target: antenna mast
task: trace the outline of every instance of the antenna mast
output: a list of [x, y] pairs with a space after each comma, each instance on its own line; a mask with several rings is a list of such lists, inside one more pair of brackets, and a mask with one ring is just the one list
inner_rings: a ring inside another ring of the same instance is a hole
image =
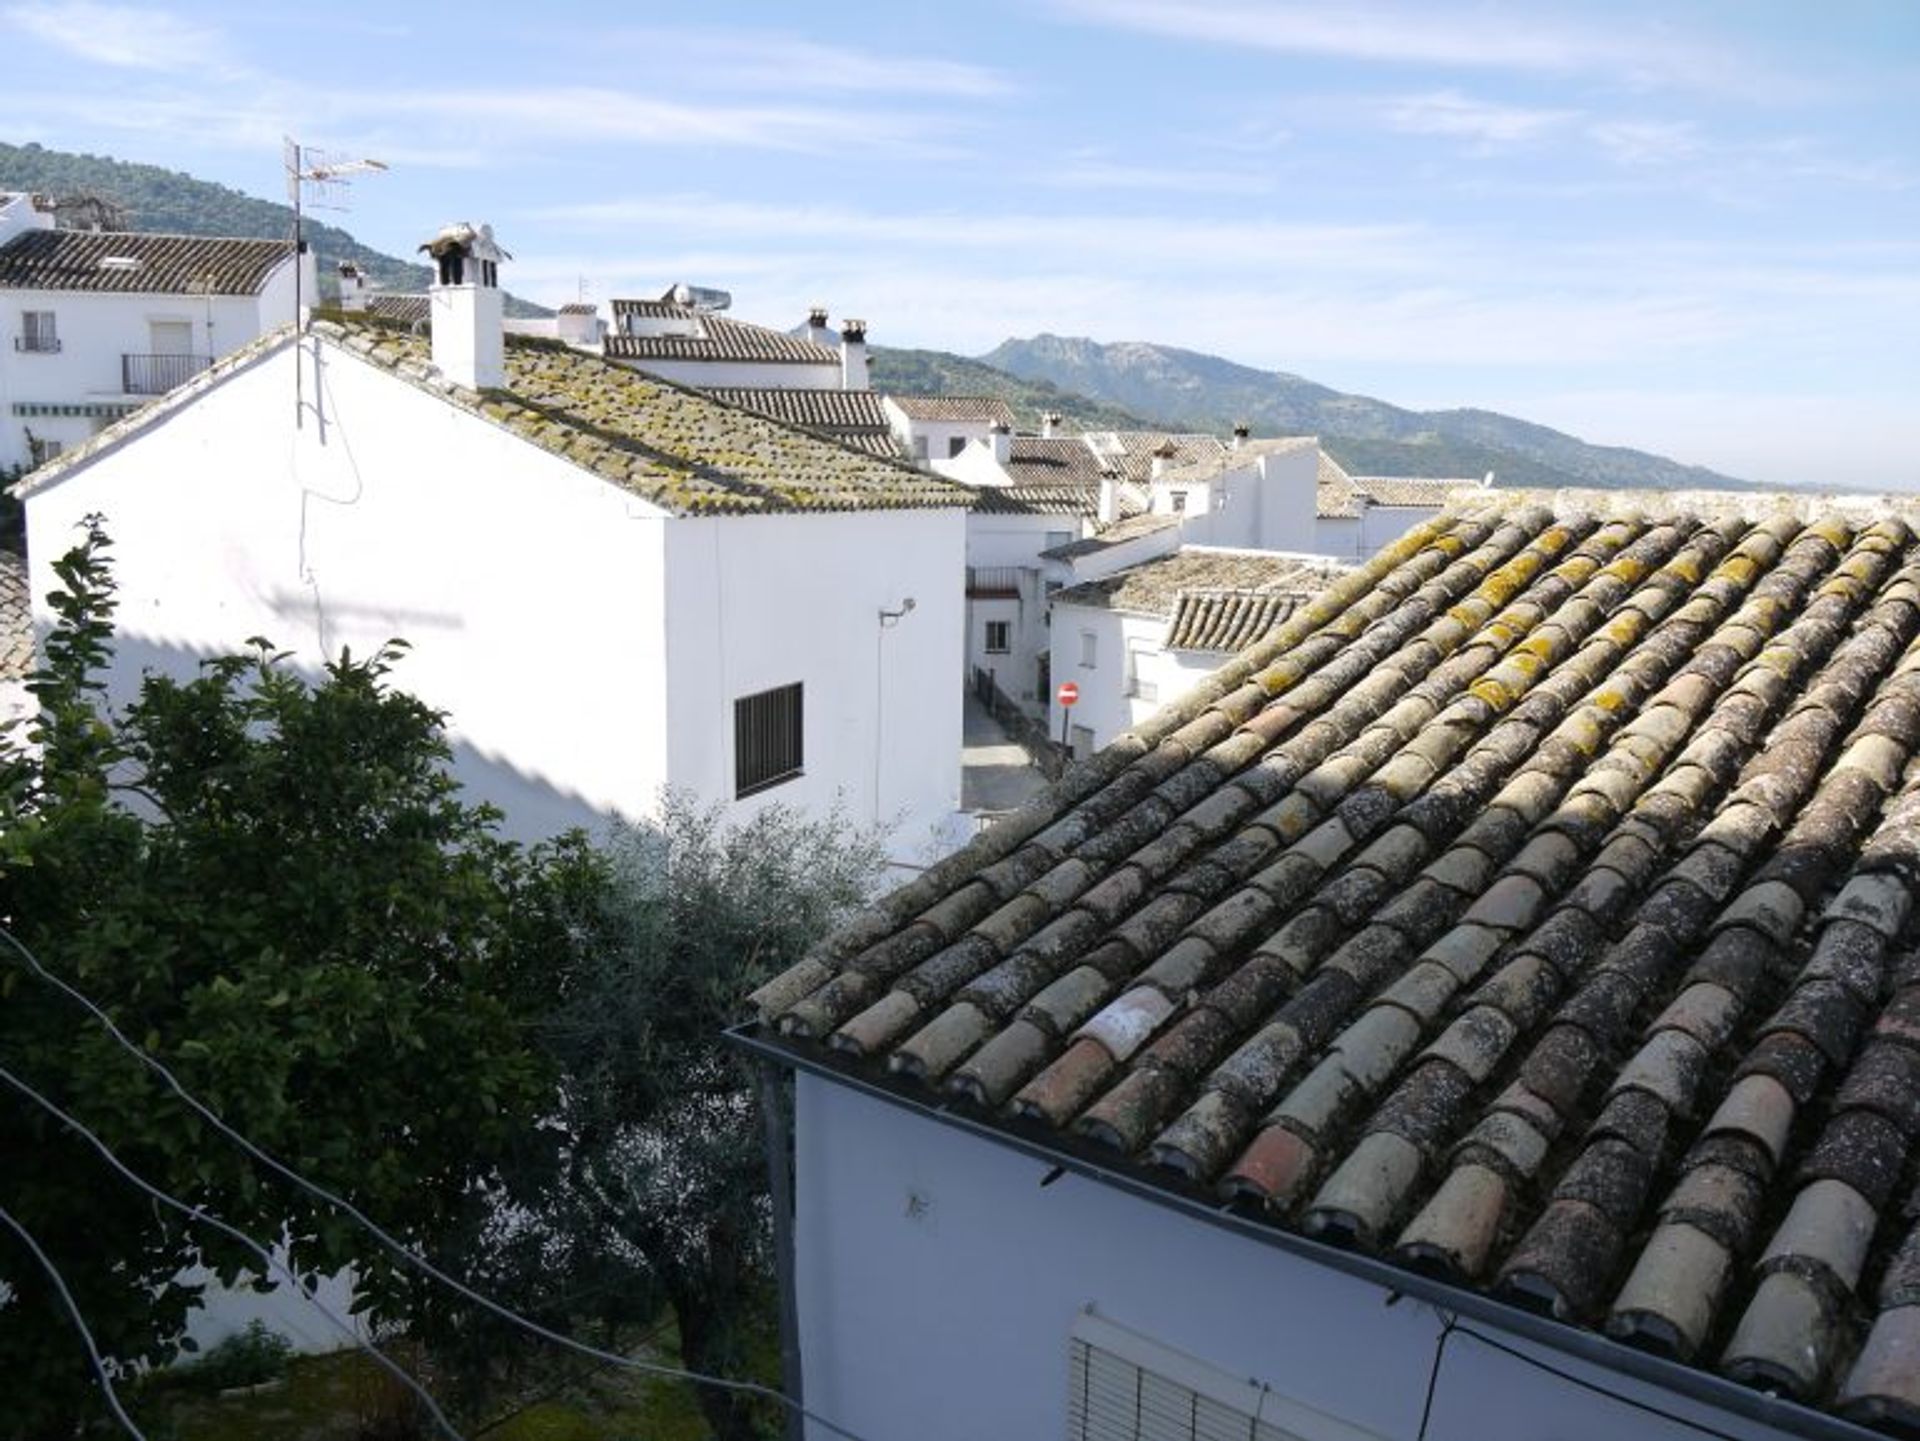
[[365, 158], [356, 159], [340, 157], [305, 146], [290, 137], [283, 137], [283, 160], [290, 204], [293, 212], [293, 249], [295, 284], [296, 364], [296, 428], [302, 424], [303, 369], [300, 336], [307, 326], [303, 293], [304, 209], [310, 202], [315, 208], [346, 211], [345, 189], [351, 182], [345, 177], [364, 172], [385, 172], [389, 167], [382, 161]]

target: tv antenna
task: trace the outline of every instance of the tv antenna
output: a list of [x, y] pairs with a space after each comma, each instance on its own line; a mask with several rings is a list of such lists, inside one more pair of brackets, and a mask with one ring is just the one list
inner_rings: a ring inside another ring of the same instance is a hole
[[[294, 294], [296, 331], [304, 330], [303, 296], [304, 212], [307, 207], [339, 211], [348, 209], [345, 192], [355, 174], [387, 171], [387, 163], [374, 159], [345, 157], [304, 145], [290, 137], [283, 137], [283, 162], [293, 219]], [[296, 427], [301, 423], [302, 386], [300, 346], [296, 343]]]

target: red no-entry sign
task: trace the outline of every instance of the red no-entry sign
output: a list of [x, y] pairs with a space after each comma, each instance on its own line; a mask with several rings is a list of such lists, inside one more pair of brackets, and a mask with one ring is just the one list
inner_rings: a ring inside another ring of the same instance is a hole
[[1057, 690], [1057, 700], [1062, 707], [1070, 707], [1077, 703], [1080, 694], [1078, 684], [1068, 681], [1060, 684]]

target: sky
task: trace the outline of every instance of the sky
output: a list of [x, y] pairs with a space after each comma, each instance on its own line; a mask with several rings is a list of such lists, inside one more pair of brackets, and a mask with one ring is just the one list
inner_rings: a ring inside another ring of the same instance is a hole
[[1907, 0], [1614, 0], [1584, 4], [1250, 0], [1024, 0], [927, 3], [393, 3], [135, 5], [0, 0], [0, 138], [165, 165], [266, 197], [284, 196], [283, 136], [337, 159], [378, 158], [391, 167], [344, 188], [345, 214], [316, 212], [380, 249], [403, 254], [450, 219], [488, 220], [514, 259], [502, 282], [545, 303], [656, 295], [678, 281], [729, 289], [739, 317], [787, 327], [815, 303], [867, 320], [874, 343], [980, 353], [1008, 337], [1048, 332], [1183, 346], [1413, 407], [1478, 406], [1758, 480], [1842, 489], [1920, 488], [1920, 5]]

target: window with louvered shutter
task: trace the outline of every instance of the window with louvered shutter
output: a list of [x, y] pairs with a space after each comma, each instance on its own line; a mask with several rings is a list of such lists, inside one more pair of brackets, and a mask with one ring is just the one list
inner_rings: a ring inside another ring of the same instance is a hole
[[1076, 1319], [1069, 1351], [1068, 1441], [1379, 1441], [1373, 1434], [1281, 1396], [1270, 1388], [1234, 1376], [1089, 1313]]
[[734, 730], [736, 761], [736, 798], [743, 798], [801, 775], [803, 767], [803, 685], [797, 683], [739, 698], [735, 701]]

